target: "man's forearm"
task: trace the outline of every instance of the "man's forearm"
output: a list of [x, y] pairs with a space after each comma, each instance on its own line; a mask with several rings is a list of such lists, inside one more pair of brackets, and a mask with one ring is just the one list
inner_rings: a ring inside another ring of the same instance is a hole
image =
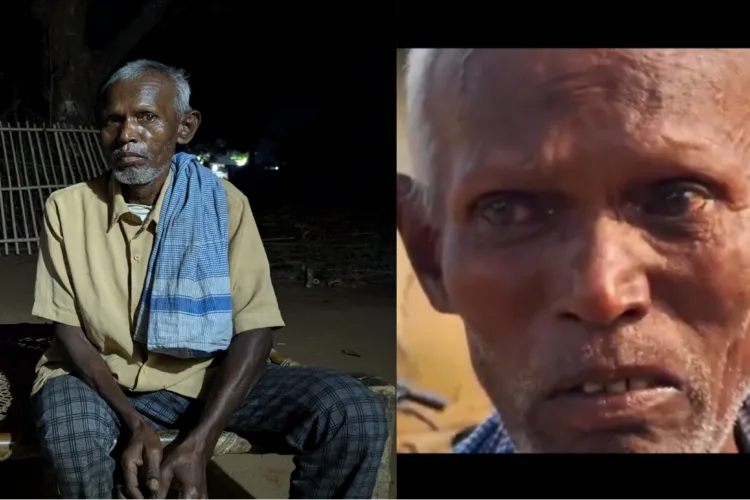
[[87, 338], [81, 328], [60, 324], [55, 324], [55, 335], [66, 354], [73, 372], [77, 374], [95, 390], [108, 404], [120, 418], [122, 423], [132, 431], [145, 424], [144, 420], [125, 395], [100, 354]]
[[262, 373], [272, 346], [272, 329], [265, 328], [256, 330], [249, 330], [238, 334], [234, 337], [220, 366], [199, 421], [195, 428], [186, 436], [184, 443], [210, 458], [216, 443], [231, 417], [244, 401], [252, 387]]

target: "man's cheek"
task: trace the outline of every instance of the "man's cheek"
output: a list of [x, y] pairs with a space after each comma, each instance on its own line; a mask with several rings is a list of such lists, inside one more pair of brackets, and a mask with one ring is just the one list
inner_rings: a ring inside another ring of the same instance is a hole
[[[683, 297], [689, 294], [690, 298], [685, 300], [681, 313], [688, 324], [698, 325], [710, 334], [704, 336], [704, 341], [718, 345], [723, 338], [725, 343], [745, 336], [750, 326], [750, 264], [728, 256], [700, 266], [696, 265], [690, 272], [680, 277], [684, 287]], [[736, 262], [733, 266], [726, 265], [725, 262]]]
[[472, 365], [480, 383], [493, 400], [496, 395], [505, 392], [502, 387], [509, 382], [509, 375], [517, 369], [514, 363], [517, 358], [510, 351], [512, 347], [504, 344], [500, 338], [479, 335], [467, 324], [467, 338]]
[[485, 325], [507, 325], [518, 317], [521, 311], [518, 306], [523, 305], [519, 292], [519, 284], [524, 283], [509, 266], [503, 262], [501, 256], [487, 252], [479, 252], [464, 248], [457, 248], [450, 253], [444, 255], [443, 266], [443, 280], [449, 300], [456, 313], [471, 323], [476, 323], [481, 329]]
[[497, 409], [507, 417], [513, 419], [518, 415], [527, 411], [533, 399], [538, 393], [538, 377], [534, 376], [533, 360], [529, 359], [529, 346], [520, 340], [507, 335], [489, 336], [479, 335], [468, 329], [467, 336], [472, 364], [478, 380]]

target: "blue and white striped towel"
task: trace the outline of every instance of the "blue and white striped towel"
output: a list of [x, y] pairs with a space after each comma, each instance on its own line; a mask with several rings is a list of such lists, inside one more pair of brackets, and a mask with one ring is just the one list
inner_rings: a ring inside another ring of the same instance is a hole
[[228, 217], [226, 193], [218, 177], [200, 163], [194, 155], [179, 152], [172, 159], [170, 184], [165, 193], [139, 310], [134, 339], [146, 345], [149, 351], [184, 358], [205, 357], [228, 348], [233, 334], [231, 290], [228, 257]]

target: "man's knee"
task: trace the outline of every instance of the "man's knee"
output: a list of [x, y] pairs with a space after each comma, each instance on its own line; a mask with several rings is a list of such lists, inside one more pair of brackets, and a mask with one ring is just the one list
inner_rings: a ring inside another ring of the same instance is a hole
[[377, 447], [384, 444], [388, 436], [388, 421], [381, 396], [371, 390], [360, 381], [353, 377], [342, 373], [330, 372], [324, 372], [315, 380], [316, 387], [314, 399], [316, 410], [325, 413], [329, 419], [329, 423], [339, 423], [341, 436]]
[[34, 397], [33, 402], [37, 433], [42, 449], [53, 458], [57, 455], [81, 454], [80, 459], [87, 453], [104, 450], [108, 454], [118, 434], [118, 427], [114, 413], [99, 395], [84, 382], [75, 376], [66, 375], [50, 379]]

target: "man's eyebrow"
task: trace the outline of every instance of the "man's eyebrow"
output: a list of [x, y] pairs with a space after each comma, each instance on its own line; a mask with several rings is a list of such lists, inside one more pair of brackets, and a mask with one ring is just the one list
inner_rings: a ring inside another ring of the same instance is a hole
[[121, 116], [124, 114], [118, 110], [114, 110], [110, 108], [103, 108], [101, 112], [101, 116], [104, 117], [108, 117]]
[[533, 154], [531, 153], [525, 154], [518, 152], [512, 152], [507, 149], [498, 149], [500, 148], [486, 151], [476, 151], [474, 155], [462, 162], [461, 176], [468, 175], [475, 171], [495, 170], [502, 169], [503, 171], [516, 172], [524, 174], [542, 172], [546, 170], [551, 166], [553, 162], [546, 161], [544, 157], [538, 153]]
[[154, 103], [143, 102], [139, 102], [141, 103], [137, 103], [134, 107], [137, 111], [145, 111], [156, 112], [158, 108], [158, 107], [153, 104]]
[[453, 185], [465, 188], [490, 184], [494, 187], [504, 184], [515, 187], [532, 186], [543, 183], [549, 183], [556, 175], [550, 164], [544, 162], [539, 155], [528, 155], [512, 154], [507, 151], [496, 150], [487, 154], [477, 154], [474, 158], [463, 161], [460, 167], [453, 169]]
[[[524, 156], [508, 151], [499, 151], [476, 157], [475, 161], [467, 161], [453, 169], [452, 180], [456, 195], [461, 196], [470, 192], [492, 189], [547, 189], [555, 186], [562, 188], [576, 182], [569, 169], [555, 167], [569, 159], [563, 154], [556, 162], [541, 155], [530, 155]], [[686, 144], [684, 148], [675, 148], [670, 151], [654, 151], [652, 155], [645, 154], [632, 158], [632, 168], [626, 167], [628, 182], [647, 182], [666, 177], [691, 177], [725, 190], [729, 190], [729, 185], [734, 184], [735, 189], [742, 183], [741, 174], [742, 169], [730, 158], [712, 160], [706, 156], [710, 151], [698, 145]]]
[[484, 166], [492, 168], [506, 168], [515, 169], [525, 172], [534, 171], [543, 168], [545, 163], [551, 163], [546, 161], [540, 153], [532, 154], [511, 153], [507, 150], [495, 149], [483, 154], [478, 154], [475, 159], [475, 168], [478, 166]]

